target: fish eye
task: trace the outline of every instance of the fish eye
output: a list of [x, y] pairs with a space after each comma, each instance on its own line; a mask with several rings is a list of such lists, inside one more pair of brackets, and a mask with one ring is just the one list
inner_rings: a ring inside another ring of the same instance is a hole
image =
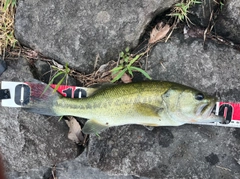
[[202, 93], [198, 93], [195, 95], [195, 99], [200, 101], [201, 100], [205, 99], [204, 98], [204, 95]]

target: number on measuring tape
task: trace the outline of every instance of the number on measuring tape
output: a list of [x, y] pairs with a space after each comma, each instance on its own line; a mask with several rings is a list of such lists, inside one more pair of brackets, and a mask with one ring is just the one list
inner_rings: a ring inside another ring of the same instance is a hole
[[84, 89], [78, 88], [72, 89], [74, 88], [68, 88], [64, 90], [63, 89], [61, 93], [68, 98], [79, 98], [86, 97], [87, 95], [86, 91]]
[[226, 120], [226, 123], [230, 123], [232, 119], [233, 115], [233, 106], [232, 106], [229, 104], [221, 104], [219, 108], [219, 114], [220, 116], [224, 116]]
[[28, 85], [22, 84], [20, 84], [16, 86], [15, 89], [15, 93], [14, 100], [17, 105], [27, 105], [25, 104], [29, 103], [30, 97], [30, 87]]

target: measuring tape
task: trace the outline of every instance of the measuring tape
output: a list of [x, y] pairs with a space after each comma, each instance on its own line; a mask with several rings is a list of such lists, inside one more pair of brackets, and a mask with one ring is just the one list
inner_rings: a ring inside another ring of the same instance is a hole
[[[32, 82], [18, 82], [6, 81], [2, 81], [1, 83], [0, 96], [1, 101], [2, 99], [1, 105], [5, 107], [22, 107], [23, 105], [28, 103], [30, 99], [31, 89], [29, 85]], [[227, 127], [236, 127], [240, 128], [240, 103], [226, 102], [217, 102], [213, 111], [216, 115], [220, 115], [225, 117], [226, 121], [225, 124], [217, 122], [211, 123], [199, 123], [197, 124], [206, 125], [222, 126]], [[64, 85], [60, 85], [57, 90], [62, 96], [69, 98], [81, 98], [90, 96], [96, 89], [97, 88], [92, 88], [80, 87]], [[51, 87], [54, 88], [58, 85], [56, 85], [52, 84]]]

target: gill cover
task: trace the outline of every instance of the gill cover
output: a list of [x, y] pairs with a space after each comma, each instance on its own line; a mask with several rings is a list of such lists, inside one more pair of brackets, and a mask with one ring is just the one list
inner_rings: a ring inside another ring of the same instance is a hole
[[[204, 94], [194, 89], [181, 86], [175, 86], [170, 88], [167, 92], [163, 94], [162, 99], [163, 99], [163, 103], [166, 107], [167, 112], [173, 121], [174, 120], [185, 123], [187, 123], [200, 120], [205, 117], [209, 117], [206, 115], [210, 115], [211, 110], [214, 105], [216, 101], [216, 99], [212, 98], [210, 98]], [[203, 117], [203, 110], [205, 115]]]

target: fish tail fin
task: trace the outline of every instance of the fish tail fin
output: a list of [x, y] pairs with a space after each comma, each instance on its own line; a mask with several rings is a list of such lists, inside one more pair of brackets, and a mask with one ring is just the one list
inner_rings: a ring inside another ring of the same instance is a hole
[[54, 88], [53, 90], [51, 87], [44, 83], [35, 80], [34, 82], [26, 82], [26, 83], [29, 87], [29, 92], [30, 90], [29, 96], [25, 96], [28, 98], [26, 103], [22, 104], [22, 108], [27, 111], [30, 112], [46, 115], [55, 116], [60, 116], [54, 110], [54, 106], [56, 105], [56, 101], [62, 97], [58, 92], [54, 92]]

